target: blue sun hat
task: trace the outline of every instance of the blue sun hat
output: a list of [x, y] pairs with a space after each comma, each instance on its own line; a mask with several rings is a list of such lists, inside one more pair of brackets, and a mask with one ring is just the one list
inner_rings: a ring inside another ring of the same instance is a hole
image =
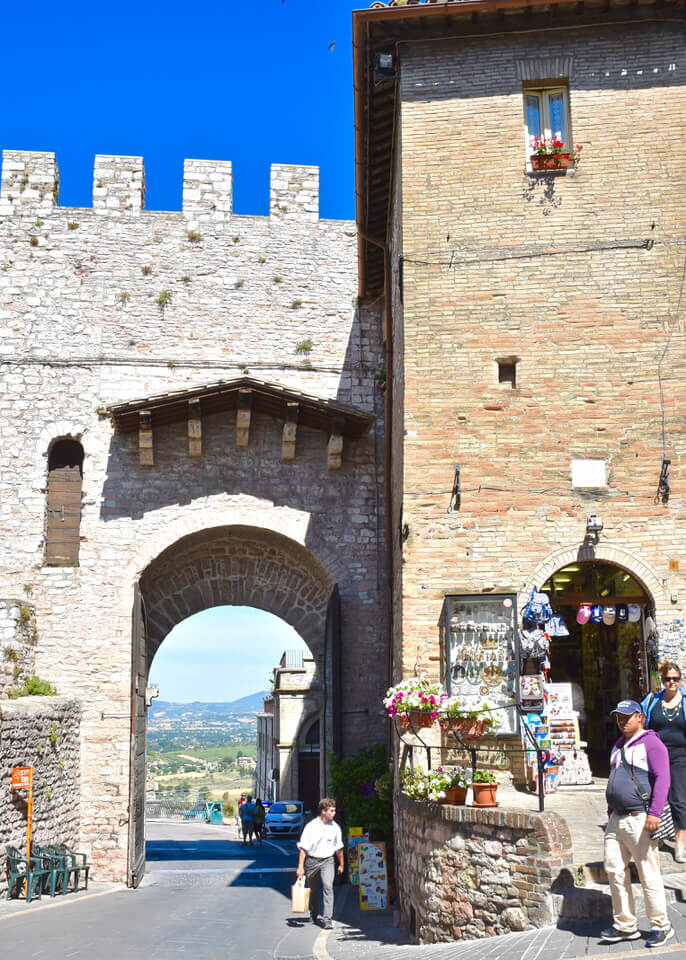
[[621, 700], [611, 712], [611, 715], [620, 714], [627, 716], [633, 715], [635, 713], [643, 713], [641, 705], [636, 700]]
[[590, 621], [595, 624], [601, 623], [603, 619], [603, 610], [602, 606], [598, 605], [593, 605], [591, 608]]

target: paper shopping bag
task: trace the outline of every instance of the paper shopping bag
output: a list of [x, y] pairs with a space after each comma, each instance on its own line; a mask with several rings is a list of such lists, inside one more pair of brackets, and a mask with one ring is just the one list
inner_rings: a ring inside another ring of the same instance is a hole
[[291, 888], [292, 908], [292, 913], [307, 913], [309, 908], [310, 889], [305, 886], [305, 878], [301, 876]]

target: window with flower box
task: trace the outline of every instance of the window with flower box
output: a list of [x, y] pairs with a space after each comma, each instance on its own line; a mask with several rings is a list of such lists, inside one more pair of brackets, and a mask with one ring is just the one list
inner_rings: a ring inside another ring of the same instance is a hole
[[[532, 160], [532, 156], [539, 155], [543, 156], [572, 157], [564, 166], [573, 165], [574, 149], [571, 136], [568, 89], [566, 85], [549, 86], [524, 86], [523, 97], [527, 170], [536, 170], [537, 162]], [[553, 166], [563, 166], [558, 161]]]

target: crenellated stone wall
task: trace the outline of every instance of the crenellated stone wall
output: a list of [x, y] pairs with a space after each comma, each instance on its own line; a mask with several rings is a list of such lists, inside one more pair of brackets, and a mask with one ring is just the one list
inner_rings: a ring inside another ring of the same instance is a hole
[[[5, 845], [11, 844], [25, 851], [27, 822], [27, 791], [9, 791], [13, 766], [33, 766], [33, 841], [40, 843], [63, 842], [74, 846], [79, 839], [80, 754], [80, 704], [74, 699], [32, 696], [0, 702], [0, 782], [4, 786], [0, 793], [0, 849], [4, 853]], [[0, 897], [7, 891], [7, 878], [4, 868], [0, 873]], [[100, 805], [105, 808], [108, 801], [103, 798]]]
[[[379, 739], [383, 723], [376, 706], [385, 686], [383, 604], [378, 601], [384, 578], [383, 499], [384, 399], [375, 379], [384, 366], [379, 306], [357, 304], [356, 231], [354, 223], [319, 219], [317, 168], [273, 166], [270, 216], [233, 215], [231, 164], [195, 159], [185, 165], [183, 211], [149, 212], [143, 208], [145, 177], [140, 157], [96, 157], [93, 209], [57, 206], [58, 174], [53, 154], [4, 152], [0, 208], [0, 476], [4, 541], [12, 546], [0, 556], [0, 596], [19, 597], [30, 582], [37, 629], [35, 672], [84, 704], [81, 731], [80, 843], [99, 861], [104, 876], [126, 877], [130, 778], [131, 632], [134, 585], [157, 557], [185, 538], [208, 535], [206, 555], [198, 558], [193, 584], [204, 582], [221, 537], [264, 545], [258, 558], [230, 547], [217, 576], [228, 584], [240, 580], [245, 590], [203, 593], [201, 603], [177, 606], [172, 596], [173, 621], [220, 602], [252, 603], [282, 616], [297, 583], [295, 563], [273, 558], [266, 547], [284, 545], [277, 557], [306, 557], [311, 582], [298, 588], [303, 609], [313, 602], [309, 592], [338, 587], [341, 599], [343, 739], [346, 752]], [[376, 417], [370, 432], [359, 439], [345, 438], [341, 470], [327, 469], [327, 433], [298, 423], [294, 460], [282, 460], [282, 421], [255, 411], [247, 447], [237, 446], [234, 410], [202, 413], [202, 456], [189, 457], [186, 422], [156, 426], [154, 467], [140, 466], [136, 433], [117, 433], [102, 410], [111, 405], [238, 378], [245, 375], [311, 396], [353, 406]], [[79, 566], [53, 567], [44, 564], [47, 457], [54, 439], [77, 438], [84, 450]], [[317, 614], [301, 618], [314, 646], [326, 623], [326, 597], [317, 593]]]

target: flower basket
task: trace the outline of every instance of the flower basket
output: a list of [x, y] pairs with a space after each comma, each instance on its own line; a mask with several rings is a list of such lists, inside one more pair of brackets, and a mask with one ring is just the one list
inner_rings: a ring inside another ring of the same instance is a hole
[[457, 718], [450, 718], [447, 733], [454, 736], [458, 734], [468, 737], [479, 737], [484, 735], [489, 728], [489, 721], [466, 716]]
[[571, 156], [566, 154], [532, 154], [530, 157], [532, 171], [543, 171], [559, 169], [567, 169], [571, 163]]
[[463, 805], [466, 803], [467, 791], [467, 787], [450, 787], [445, 789], [445, 797], [444, 802], [448, 804], [459, 805]]
[[412, 729], [428, 728], [432, 727], [434, 722], [430, 714], [419, 711], [410, 711], [407, 715], [399, 715], [400, 727], [403, 729]]

